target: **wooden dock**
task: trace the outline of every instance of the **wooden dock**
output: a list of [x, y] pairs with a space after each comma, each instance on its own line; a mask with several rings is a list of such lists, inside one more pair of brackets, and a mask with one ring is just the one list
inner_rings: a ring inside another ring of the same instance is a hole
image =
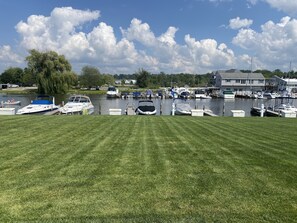
[[[264, 110], [264, 114], [262, 115], [269, 117], [281, 117], [281, 114], [278, 112], [270, 110], [265, 108]], [[261, 108], [257, 107], [252, 107], [251, 110], [251, 115], [256, 116], [261, 116]]]
[[56, 110], [49, 111], [43, 114], [46, 115], [55, 115], [60, 114], [60, 113], [59, 109], [54, 109]]
[[204, 110], [204, 115], [207, 116], [217, 117], [219, 115], [214, 114], [211, 110]]

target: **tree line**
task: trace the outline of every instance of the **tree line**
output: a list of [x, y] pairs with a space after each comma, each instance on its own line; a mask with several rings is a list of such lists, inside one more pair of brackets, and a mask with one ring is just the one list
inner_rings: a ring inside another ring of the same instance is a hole
[[[26, 58], [27, 65], [24, 69], [17, 67], [11, 67], [5, 70], [0, 76], [0, 83], [4, 83], [17, 84], [21, 86], [29, 86], [36, 85], [38, 88], [38, 93], [47, 94], [65, 93], [72, 87], [84, 87], [88, 88], [106, 85], [114, 85], [116, 79], [118, 80], [133, 79], [137, 81], [137, 87], [142, 88], [153, 88], [178, 86], [201, 87], [212, 86], [214, 83], [213, 73], [209, 73], [200, 75], [187, 73], [171, 74], [165, 74], [163, 71], [157, 74], [153, 74], [143, 69], [140, 69], [136, 72], [132, 74], [118, 74], [114, 75], [108, 74], [101, 74], [98, 68], [93, 66], [84, 66], [79, 75], [72, 71], [72, 67], [68, 60], [63, 56], [53, 51], [45, 52], [40, 52], [36, 50], [30, 50], [29, 54]], [[297, 72], [292, 71], [286, 72], [277, 69], [273, 71], [265, 70], [259, 70], [253, 71], [261, 73], [268, 79], [274, 76], [284, 77], [297, 78]], [[251, 72], [250, 70], [240, 70], [244, 73]]]
[[50, 94], [65, 93], [72, 87], [87, 87], [100, 86], [106, 83], [109, 84], [114, 84], [114, 76], [107, 74], [101, 74], [98, 68], [90, 66], [85, 66], [83, 67], [80, 75], [76, 74], [72, 69], [71, 65], [65, 57], [53, 51], [45, 52], [40, 52], [36, 50], [30, 50], [29, 54], [26, 58], [27, 65], [24, 69], [17, 67], [11, 67], [5, 70], [0, 76], [0, 83], [4, 83], [17, 84], [21, 86], [31, 86], [36, 85], [38, 88], [38, 93], [43, 94]]

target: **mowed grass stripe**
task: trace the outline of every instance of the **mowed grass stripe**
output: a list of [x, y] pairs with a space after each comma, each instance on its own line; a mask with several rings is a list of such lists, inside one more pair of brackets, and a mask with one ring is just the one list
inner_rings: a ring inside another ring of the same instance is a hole
[[[297, 201], [296, 180], [296, 151], [290, 147], [296, 143], [295, 134], [297, 127], [296, 119], [267, 119], [247, 118], [243, 119], [223, 118], [168, 117], [164, 116], [153, 117], [101, 116], [54, 116], [50, 117], [40, 116], [19, 116], [17, 117], [0, 117], [6, 123], [7, 127], [0, 126], [3, 141], [8, 142], [11, 133], [18, 135], [23, 140], [10, 142], [9, 146], [1, 145], [0, 166], [0, 220], [6, 222], [26, 221], [49, 222], [91, 222], [95, 221], [144, 222], [275, 222], [294, 222], [296, 218]], [[277, 132], [267, 130], [277, 128]], [[263, 138], [258, 134], [263, 130]], [[280, 147], [280, 142], [288, 146]]]

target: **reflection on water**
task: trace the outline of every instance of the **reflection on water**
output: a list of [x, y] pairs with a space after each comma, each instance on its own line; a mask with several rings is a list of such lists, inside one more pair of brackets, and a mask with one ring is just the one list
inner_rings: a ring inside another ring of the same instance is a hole
[[[246, 116], [250, 116], [250, 110], [252, 106], [260, 107], [262, 103], [267, 107], [283, 102], [286, 103], [290, 102], [297, 107], [297, 99], [288, 101], [289, 100], [273, 99], [268, 100], [266, 99], [243, 99], [239, 98], [226, 100], [218, 98], [213, 99], [190, 99], [189, 101], [192, 108], [203, 109], [203, 108], [212, 110], [214, 114], [221, 116], [232, 116], [231, 110], [244, 110]], [[96, 115], [100, 114], [105, 115], [109, 114], [109, 108], [118, 108], [122, 109], [123, 114], [128, 105], [132, 105], [136, 108], [139, 100], [131, 98], [125, 99], [107, 99], [105, 95], [88, 95], [95, 107], [95, 113]], [[157, 109], [157, 115], [170, 115], [172, 107], [173, 99], [152, 99]], [[9, 100], [13, 99], [17, 101], [21, 101], [21, 106], [16, 106], [17, 109], [25, 106], [29, 104], [34, 98], [35, 100], [36, 95], [12, 95], [0, 94], [0, 102]], [[56, 104], [66, 103], [70, 95], [55, 95]]]

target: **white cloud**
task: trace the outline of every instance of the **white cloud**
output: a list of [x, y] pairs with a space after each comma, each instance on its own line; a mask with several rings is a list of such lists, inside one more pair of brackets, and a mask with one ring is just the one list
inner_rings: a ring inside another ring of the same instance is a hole
[[174, 37], [175, 39], [175, 34], [178, 30], [177, 28], [173, 27], [169, 27], [167, 31], [168, 32], [166, 32], [159, 37], [158, 40], [163, 43], [167, 44], [172, 47], [173, 46], [177, 43], [175, 41]]
[[247, 2], [253, 5], [254, 5], [259, 1], [257, 0], [247, 0]]
[[232, 42], [237, 45], [244, 49], [248, 50], [257, 57], [264, 67], [269, 67], [280, 68], [287, 67], [287, 65], [292, 59], [296, 58], [297, 44], [297, 20], [287, 17], [283, 17], [278, 24], [271, 21], [266, 22], [265, 24], [261, 26], [261, 32], [257, 32], [251, 29], [241, 29], [238, 33], [236, 37], [234, 37]]
[[295, 0], [265, 0], [268, 4], [277, 9], [289, 14], [290, 15], [297, 15], [297, 1]]
[[146, 46], [150, 46], [155, 44], [154, 42], [156, 39], [154, 33], [150, 30], [150, 26], [146, 23], [142, 23], [142, 21], [135, 18], [131, 21], [130, 27], [126, 30], [125, 31], [122, 27], [121, 29], [123, 36], [129, 40], [133, 41], [134, 40], [135, 40]]
[[252, 25], [253, 24], [253, 20], [247, 19], [240, 19], [240, 17], [235, 17], [237, 18], [230, 19], [229, 22], [229, 27], [232, 29], [238, 29], [248, 27]]
[[195, 38], [190, 37], [190, 35], [186, 35], [185, 37], [185, 41], [187, 45], [187, 49], [188, 49], [193, 61], [193, 63], [196, 67], [200, 67], [205, 69], [210, 68], [215, 69], [215, 68], [219, 69], [221, 67], [230, 67], [234, 66], [235, 59], [233, 51], [227, 48], [228, 47], [224, 44], [218, 44], [215, 40], [211, 39], [205, 39], [200, 41], [196, 41]]
[[6, 45], [2, 46], [0, 46], [0, 61], [5, 62], [12, 62], [21, 63], [22, 61], [21, 57], [16, 54], [17, 53], [12, 52], [12, 50], [10, 46]]
[[[100, 15], [99, 11], [87, 11], [77, 10], [70, 7], [64, 7], [62, 8], [55, 8], [51, 13], [50, 17], [46, 17], [41, 15], [31, 15], [27, 20], [27, 22], [22, 21], [17, 24], [16, 27], [17, 32], [20, 34], [22, 39], [21, 44], [24, 48], [28, 49], [49, 50], [57, 50], [63, 47], [65, 43], [69, 43], [67, 42], [74, 37], [72, 36], [79, 35], [73, 38], [82, 38], [82, 33], [76, 33], [76, 29], [85, 23], [98, 19]], [[77, 48], [82, 48], [76, 43], [74, 50], [75, 52]]]
[[[175, 40], [175, 36], [179, 29], [175, 27], [170, 27], [163, 33], [158, 36], [156, 36], [149, 25], [136, 18], [132, 19], [130, 25], [126, 28], [120, 28], [122, 35], [119, 39], [116, 38], [113, 27], [103, 22], [101, 22], [94, 26], [92, 30], [88, 32], [84, 32], [84, 25], [96, 22], [100, 16], [100, 11], [78, 10], [68, 7], [66, 8], [55, 8], [48, 17], [41, 15], [30, 15], [26, 21], [21, 21], [16, 25], [16, 29], [20, 36], [20, 46], [27, 50], [30, 49], [36, 49], [41, 51], [52, 50], [64, 55], [71, 63], [77, 72], [80, 72], [80, 68], [86, 64], [98, 67], [102, 72], [115, 73], [131, 73], [143, 68], [151, 72], [158, 72], [162, 71], [170, 73], [184, 72], [195, 73], [203, 73], [218, 69], [231, 68], [236, 67], [237, 61], [233, 51], [224, 43], [219, 43], [213, 39], [209, 39], [197, 40], [188, 34], [184, 38], [184, 44], [178, 44]], [[242, 42], [234, 40], [234, 43], [246, 48], [249, 41], [242, 37]], [[252, 22], [238, 19], [233, 24], [242, 22], [246, 26]], [[245, 31], [250, 29], [242, 29], [238, 36]], [[284, 18], [283, 25], [287, 27], [286, 22]], [[292, 29], [291, 36], [295, 35]]]

